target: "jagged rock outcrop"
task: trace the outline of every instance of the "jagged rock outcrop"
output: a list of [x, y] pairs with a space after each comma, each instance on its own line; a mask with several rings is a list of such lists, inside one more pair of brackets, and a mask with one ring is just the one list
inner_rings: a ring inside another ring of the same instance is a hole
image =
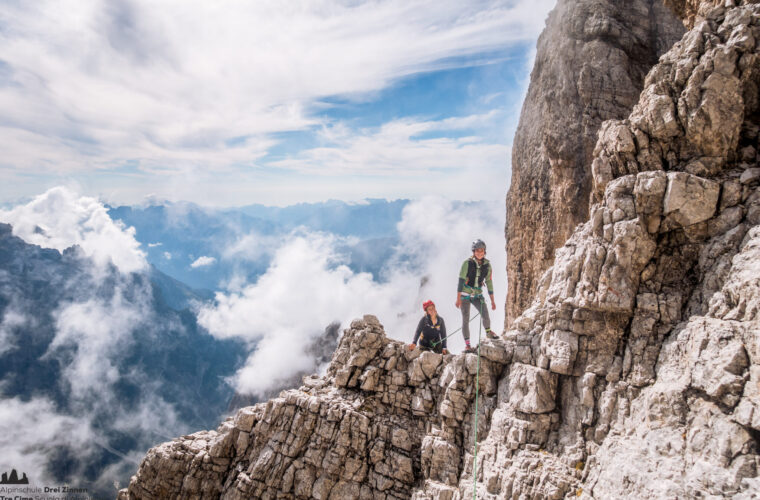
[[[638, 101], [627, 118], [603, 123], [591, 162], [593, 174], [589, 217], [557, 251], [554, 264], [540, 278], [532, 304], [499, 340], [482, 342], [480, 372], [474, 355], [443, 356], [406, 350], [403, 344], [386, 339], [375, 317], [354, 322], [342, 338], [325, 378], [310, 377], [302, 388], [240, 412], [216, 431], [187, 436], [151, 450], [122, 497], [391, 498], [444, 499], [479, 498], [754, 498], [760, 490], [760, 139], [760, 4], [724, 5], [696, 11], [692, 29], [650, 70]], [[475, 470], [473, 421], [477, 402], [480, 446]]]
[[508, 283], [506, 321], [508, 326], [531, 303], [539, 278], [554, 261], [554, 251], [564, 243], [577, 225], [588, 220], [591, 179], [590, 164], [599, 128], [604, 120], [628, 116], [642, 89], [645, 75], [661, 55], [680, 39], [684, 31], [681, 21], [659, 0], [636, 0], [623, 4], [613, 0], [559, 0], [538, 42], [536, 60], [513, 146], [511, 187], [507, 198], [507, 269]]
[[665, 4], [668, 6], [681, 18], [688, 29], [693, 29], [696, 20], [706, 18], [710, 13], [713, 8], [722, 6], [729, 7], [734, 7], [738, 5], [745, 5], [757, 3], [757, 0], [664, 0]]
[[[309, 377], [300, 389], [285, 391], [278, 398], [239, 411], [216, 430], [183, 437], [150, 450], [122, 498], [319, 498], [409, 498], [425, 477], [428, 490], [445, 497], [456, 491], [468, 445], [472, 440], [476, 374], [484, 400], [480, 403], [480, 434], [487, 435], [490, 411], [495, 403], [499, 377], [510, 356], [504, 341], [496, 341], [483, 350], [479, 366], [477, 355], [443, 356], [429, 352], [409, 351], [404, 343], [387, 339], [381, 325], [373, 315], [355, 321], [343, 335], [325, 378]], [[526, 405], [546, 405], [542, 391], [534, 391], [524, 399]]]

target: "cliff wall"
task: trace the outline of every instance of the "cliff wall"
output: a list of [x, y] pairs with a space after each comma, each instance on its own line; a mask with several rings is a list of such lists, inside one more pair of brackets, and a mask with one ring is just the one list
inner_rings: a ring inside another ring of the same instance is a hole
[[530, 304], [541, 275], [554, 262], [554, 251], [564, 243], [577, 225], [588, 220], [591, 183], [590, 164], [599, 129], [603, 121], [614, 118], [621, 119], [629, 115], [643, 87], [644, 77], [661, 55], [680, 39], [684, 32], [683, 23], [659, 0], [636, 0], [622, 4], [613, 0], [560, 0], [547, 19], [546, 27], [538, 41], [536, 59], [513, 145], [511, 186], [507, 197], [507, 273], [508, 279], [506, 319], [507, 326]]
[[[760, 267], [760, 199], [758, 162], [760, 5], [735, 7], [712, 7], [648, 74], [639, 100], [626, 120], [608, 120], [601, 127], [592, 162], [592, 204], [589, 218], [556, 253], [555, 263], [539, 282], [533, 305], [514, 321], [505, 338], [524, 354], [514, 358], [504, 377], [514, 386], [512, 371], [519, 361], [547, 378], [555, 406], [545, 412], [524, 412], [515, 403], [494, 410], [491, 429], [538, 428], [525, 442], [514, 443], [492, 431], [483, 447], [483, 481], [497, 496], [563, 496], [574, 489], [577, 495], [596, 498], [691, 498], [701, 496], [752, 498], [760, 488], [758, 481], [758, 400]], [[573, 467], [584, 470], [582, 480], [568, 487], [565, 479]]]

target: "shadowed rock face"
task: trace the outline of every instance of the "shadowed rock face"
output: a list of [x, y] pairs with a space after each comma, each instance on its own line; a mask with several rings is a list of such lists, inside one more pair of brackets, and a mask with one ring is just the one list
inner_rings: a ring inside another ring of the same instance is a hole
[[[588, 220], [577, 226], [537, 285], [532, 302], [500, 339], [482, 342], [480, 368], [474, 355], [443, 356], [407, 350], [403, 344], [387, 339], [376, 317], [356, 320], [344, 334], [325, 378], [307, 377], [304, 387], [240, 412], [214, 431], [188, 435], [150, 450], [122, 498], [202, 497], [207, 498], [361, 498], [466, 499], [537, 498], [754, 498], [760, 490], [760, 256], [760, 4], [700, 9], [691, 29], [648, 73], [641, 94], [627, 118], [603, 122], [592, 156], [591, 203]], [[475, 401], [479, 412], [477, 475], [473, 456]]]
[[541, 274], [554, 262], [554, 251], [567, 240], [575, 226], [587, 220], [591, 185], [590, 163], [599, 128], [603, 120], [627, 117], [637, 100], [646, 74], [660, 56], [680, 38], [684, 31], [682, 23], [658, 0], [636, 0], [626, 3], [624, 8], [615, 0], [559, 0], [538, 42], [536, 60], [513, 146], [511, 185], [507, 199], [507, 263], [508, 288], [506, 319], [507, 326], [529, 305]]

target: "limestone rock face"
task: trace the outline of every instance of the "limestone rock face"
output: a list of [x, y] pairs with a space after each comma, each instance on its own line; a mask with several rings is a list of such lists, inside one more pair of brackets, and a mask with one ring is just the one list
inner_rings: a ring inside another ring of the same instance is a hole
[[[760, 223], [756, 208], [760, 195], [757, 152], [760, 109], [757, 96], [760, 83], [760, 5], [726, 6], [722, 3], [694, 20], [694, 28], [669, 50], [647, 76], [641, 96], [627, 119], [604, 122], [594, 151], [592, 203], [589, 217], [556, 252], [555, 264], [542, 277], [533, 302], [504, 335], [515, 354], [524, 345], [520, 363], [557, 372], [557, 405], [548, 414], [553, 422], [545, 434], [534, 434], [514, 450], [505, 445], [516, 424], [497, 429], [493, 420], [488, 438], [482, 443], [477, 490], [480, 498], [542, 497], [631, 498], [755, 497], [760, 489], [757, 421], [760, 322], [758, 318], [760, 275]], [[519, 411], [527, 426], [539, 421], [515, 400], [494, 409], [494, 420], [501, 411]], [[575, 333], [578, 351], [556, 348], [555, 331]], [[571, 479], [576, 470], [583, 470], [581, 480]]]
[[760, 55], [760, 4], [725, 4], [696, 12], [691, 30], [663, 56], [646, 77], [645, 86], [627, 118], [602, 123], [591, 163], [593, 174], [589, 216], [556, 251], [556, 260], [538, 280], [533, 302], [498, 340], [484, 340], [479, 356], [420, 353], [387, 338], [377, 318], [366, 316], [346, 329], [325, 376], [304, 378], [304, 385], [266, 403], [243, 409], [214, 431], [185, 436], [150, 450], [121, 498], [375, 498], [380, 499], [627, 498], [756, 498], [760, 487], [760, 175]]
[[[541, 275], [554, 262], [554, 251], [566, 241], [575, 227], [588, 219], [591, 172], [589, 167], [600, 126], [605, 119], [628, 117], [642, 89], [646, 73], [657, 61], [658, 57], [680, 39], [684, 30], [680, 20], [658, 0], [633, 0], [623, 5], [613, 0], [559, 0], [538, 42], [536, 60], [513, 146], [511, 185], [507, 199], [507, 264], [508, 290], [506, 320], [508, 325], [530, 304]], [[619, 138], [635, 148], [633, 136]]]

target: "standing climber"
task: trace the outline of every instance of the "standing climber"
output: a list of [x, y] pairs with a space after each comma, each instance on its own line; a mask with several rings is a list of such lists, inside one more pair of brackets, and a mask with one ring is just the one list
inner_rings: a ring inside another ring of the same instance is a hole
[[439, 354], [449, 354], [446, 345], [446, 330], [445, 323], [442, 317], [438, 316], [434, 303], [430, 300], [423, 303], [423, 310], [425, 314], [418, 323], [414, 338], [413, 343], [409, 344], [409, 349], [413, 350], [419, 339], [419, 346], [422, 351], [433, 351]]
[[486, 330], [487, 337], [493, 339], [498, 337], [490, 330], [490, 319], [488, 311], [482, 292], [482, 288], [485, 281], [493, 310], [497, 309], [494, 297], [492, 278], [492, 267], [489, 261], [485, 258], [486, 252], [486, 245], [482, 240], [478, 239], [473, 242], [471, 249], [474, 254], [463, 262], [459, 276], [457, 291], [456, 307], [461, 309], [462, 317], [462, 331], [465, 342], [465, 352], [475, 352], [470, 343], [469, 321], [471, 303], [481, 313], [483, 325]]

